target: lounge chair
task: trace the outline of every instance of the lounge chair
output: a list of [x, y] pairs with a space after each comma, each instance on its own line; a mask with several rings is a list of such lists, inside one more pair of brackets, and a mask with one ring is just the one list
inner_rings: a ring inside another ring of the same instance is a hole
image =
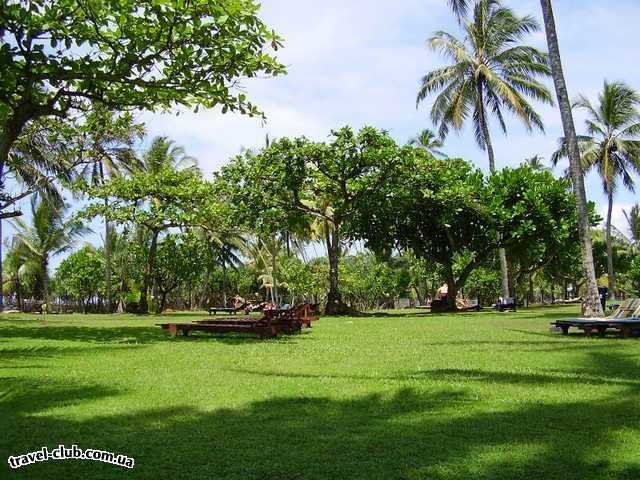
[[608, 329], [615, 329], [620, 331], [623, 337], [630, 337], [635, 331], [640, 329], [640, 299], [635, 298], [624, 301], [615, 311], [612, 315], [604, 317], [568, 319], [552, 322], [551, 325], [561, 329], [563, 335], [568, 335], [569, 329], [573, 327], [581, 329], [589, 336], [596, 330], [601, 337], [604, 337]]
[[274, 338], [280, 333], [292, 333], [299, 332], [303, 326], [310, 327], [313, 320], [317, 320], [317, 316], [313, 315], [313, 307], [309, 305], [300, 305], [287, 310], [273, 310], [265, 311], [261, 317], [253, 316], [234, 317], [223, 319], [209, 319], [197, 321], [190, 323], [165, 323], [156, 325], [169, 331], [174, 338], [180, 330], [185, 337], [192, 331], [202, 331], [214, 333], [252, 333], [261, 338]]

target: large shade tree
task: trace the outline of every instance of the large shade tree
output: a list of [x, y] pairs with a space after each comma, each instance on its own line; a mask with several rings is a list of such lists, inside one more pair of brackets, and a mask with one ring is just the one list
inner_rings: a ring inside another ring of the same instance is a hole
[[[522, 44], [524, 37], [540, 29], [537, 21], [531, 16], [520, 17], [496, 0], [478, 0], [468, 17], [460, 18], [465, 35], [463, 39], [442, 31], [436, 32], [429, 40], [429, 46], [451, 60], [451, 64], [436, 69], [424, 75], [417, 96], [417, 105], [433, 94], [437, 94], [431, 109], [431, 119], [439, 128], [440, 137], [445, 137], [450, 129], [461, 130], [470, 116], [477, 142], [487, 153], [490, 171], [495, 173], [495, 157], [490, 133], [489, 120], [491, 115], [504, 133], [508, 130], [503, 113], [508, 110], [529, 129], [544, 130], [541, 118], [529, 102], [529, 98], [552, 104], [551, 92], [538, 80], [550, 74], [547, 55], [533, 47]], [[505, 251], [499, 250], [503, 296], [509, 297], [508, 267]], [[455, 12], [466, 13], [466, 4], [454, 3]]]
[[[601, 179], [608, 203], [605, 227], [608, 260], [607, 265], [608, 285], [611, 295], [615, 296], [616, 280], [613, 262], [612, 233], [612, 216], [614, 196], [620, 184], [633, 192], [635, 184], [632, 173], [640, 173], [640, 113], [638, 109], [640, 105], [640, 96], [632, 87], [620, 82], [606, 82], [595, 106], [586, 96], [579, 96], [573, 107], [586, 113], [585, 127], [586, 133], [577, 137], [582, 169], [585, 173], [594, 168]], [[567, 138], [561, 138], [559, 148], [552, 157], [553, 164], [557, 164], [560, 159], [568, 157], [569, 150]]]
[[339, 285], [339, 260], [344, 247], [346, 225], [353, 216], [355, 204], [360, 193], [355, 193], [359, 183], [368, 178], [372, 186], [386, 182], [386, 173], [391, 167], [401, 151], [389, 134], [367, 126], [356, 133], [347, 127], [332, 132], [329, 142], [324, 143], [312, 142], [304, 138], [291, 139], [285, 138], [273, 142], [257, 155], [247, 152], [223, 168], [219, 182], [235, 212], [237, 221], [265, 234], [308, 231], [311, 224], [319, 225], [326, 248], [329, 266], [326, 311], [333, 314], [347, 313], [349, 309], [342, 300]]
[[397, 248], [410, 249], [420, 258], [436, 262], [441, 266], [448, 289], [449, 308], [455, 310], [456, 294], [476, 269], [489, 263], [499, 248], [506, 248], [514, 252], [530, 250], [532, 242], [539, 245], [543, 239], [547, 246], [540, 256], [558, 249], [553, 245], [564, 245], [565, 237], [571, 234], [574, 217], [566, 181], [556, 179], [548, 172], [536, 172], [526, 165], [515, 169], [505, 169], [485, 179], [481, 173], [462, 160], [434, 160], [417, 151], [414, 155], [404, 155], [382, 185], [372, 185], [365, 181], [359, 184], [360, 196], [351, 221], [352, 235], [363, 239], [368, 247], [380, 255], [388, 256]]

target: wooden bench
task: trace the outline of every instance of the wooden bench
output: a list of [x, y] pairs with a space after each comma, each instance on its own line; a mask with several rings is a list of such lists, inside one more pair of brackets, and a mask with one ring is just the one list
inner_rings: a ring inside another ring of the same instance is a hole
[[570, 328], [574, 327], [582, 330], [590, 337], [595, 331], [603, 338], [606, 334], [607, 330], [612, 329], [620, 331], [621, 335], [625, 338], [630, 338], [635, 330], [640, 330], [640, 318], [616, 319], [614, 318], [610, 320], [597, 320], [581, 319], [559, 320], [550, 324], [561, 329], [563, 335], [568, 335]]
[[286, 310], [266, 310], [261, 317], [253, 316], [232, 317], [224, 319], [208, 319], [195, 321], [191, 323], [166, 323], [157, 325], [169, 331], [174, 338], [180, 330], [185, 337], [192, 331], [202, 331], [216, 333], [252, 333], [261, 338], [274, 338], [281, 332], [291, 334], [301, 331], [302, 327], [311, 327], [311, 322], [319, 318], [313, 315], [314, 309], [311, 305], [300, 305]]

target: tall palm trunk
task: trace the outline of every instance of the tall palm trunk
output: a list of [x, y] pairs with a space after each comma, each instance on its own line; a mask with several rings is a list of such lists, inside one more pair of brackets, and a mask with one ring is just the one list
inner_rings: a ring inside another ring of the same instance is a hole
[[223, 307], [227, 308], [227, 301], [226, 280], [227, 275], [226, 266], [226, 262], [223, 258], [222, 263], [222, 285], [223, 303]]
[[48, 258], [46, 254], [41, 257], [41, 270], [42, 278], [43, 300], [48, 306], [49, 300], [49, 296], [48, 265]]
[[583, 273], [585, 277], [587, 292], [583, 303], [584, 315], [588, 317], [603, 315], [602, 307], [600, 303], [593, 259], [592, 244], [589, 227], [586, 197], [583, 174], [580, 163], [580, 156], [571, 107], [563, 72], [556, 29], [551, 0], [540, 0], [543, 14], [552, 73], [565, 135], [567, 141], [571, 175], [574, 189], [581, 247]]
[[143, 284], [140, 291], [140, 299], [138, 313], [143, 314], [148, 314], [148, 293], [150, 289], [152, 281], [153, 271], [155, 267], [155, 262], [157, 249], [157, 245], [159, 233], [156, 229], [152, 233], [151, 245], [150, 245], [146, 269], [143, 280]]
[[[105, 217], [105, 283], [106, 309], [107, 313], [112, 313], [112, 268], [111, 261], [112, 257], [110, 237], [111, 227], [110, 223]], [[105, 205], [107, 202], [105, 199]]]
[[608, 199], [608, 206], [606, 224], [606, 237], [607, 259], [608, 285], [608, 291], [610, 298], [615, 299], [616, 295], [615, 296], [616, 281], [613, 263], [613, 250], [612, 243], [611, 226], [613, 203], [613, 194], [610, 188], [607, 193]]
[[[3, 238], [2, 237], [2, 219], [0, 216], [0, 312], [2, 312], [4, 308], [4, 293], [3, 286], [4, 284], [3, 280], [2, 249]], [[2, 173], [0, 169], [0, 178], [2, 177]], [[0, 185], [0, 192], [2, 187]]]
[[[105, 217], [105, 252], [104, 250], [105, 258], [105, 283], [106, 309], [107, 313], [112, 313], [112, 304], [111, 300], [112, 292], [112, 279], [111, 270], [112, 272], [111, 257], [110, 232], [110, 221]], [[100, 181], [103, 186], [105, 182], [105, 176], [102, 164], [100, 162], [99, 167]], [[105, 197], [104, 203], [106, 208], [108, 206], [108, 199]]]
[[[496, 172], [494, 153], [484, 107], [482, 84], [478, 81], [477, 88], [478, 99], [479, 121], [482, 129], [483, 137], [489, 161], [489, 168], [491, 173]], [[499, 256], [502, 292], [502, 297], [505, 298], [509, 297], [509, 285], [508, 264], [506, 256], [506, 250], [503, 248], [499, 248], [498, 252]]]

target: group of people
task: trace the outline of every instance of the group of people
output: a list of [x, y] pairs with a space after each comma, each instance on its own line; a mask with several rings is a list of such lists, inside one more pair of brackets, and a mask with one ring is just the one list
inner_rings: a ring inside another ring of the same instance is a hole
[[233, 296], [233, 305], [236, 310], [244, 309], [245, 313], [248, 314], [255, 311], [284, 310], [290, 308], [290, 305], [286, 304], [278, 306], [269, 300], [252, 303], [239, 295]]

